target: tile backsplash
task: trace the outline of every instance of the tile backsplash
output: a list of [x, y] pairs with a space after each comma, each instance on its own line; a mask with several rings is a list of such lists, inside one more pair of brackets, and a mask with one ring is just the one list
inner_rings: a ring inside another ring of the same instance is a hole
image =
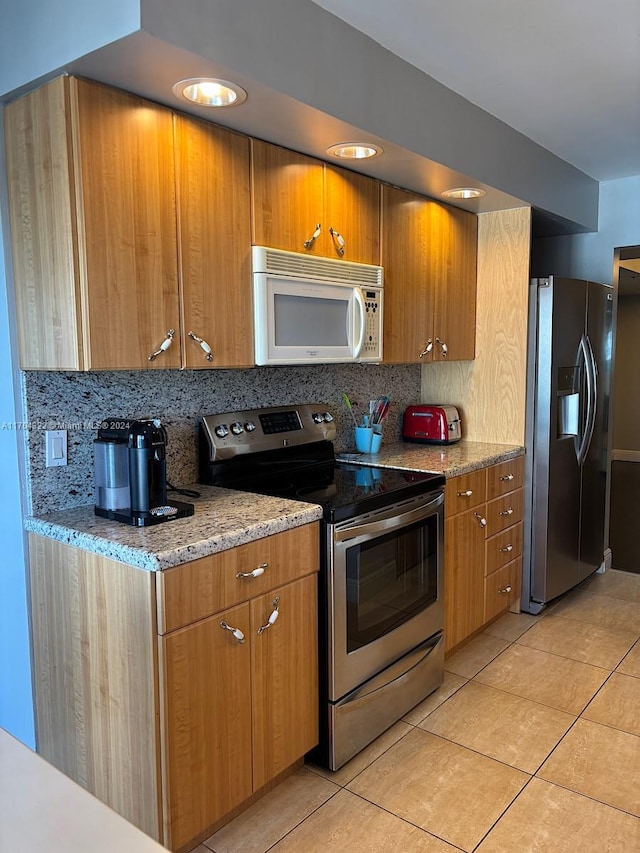
[[[197, 439], [199, 419], [202, 415], [261, 407], [313, 402], [324, 403], [337, 421], [336, 449], [354, 449], [352, 421], [341, 398], [343, 390], [348, 394], [356, 410], [363, 412], [369, 399], [385, 394], [391, 395], [391, 405], [385, 431], [387, 441], [400, 438], [402, 414], [407, 405], [420, 401], [421, 370], [419, 365], [350, 365], [346, 364], [202, 371], [147, 371], [82, 373], [68, 372], [25, 372], [23, 376], [27, 455], [27, 495], [30, 514], [38, 514], [93, 503], [93, 440], [97, 437], [97, 424], [106, 417], [159, 417], [168, 430], [167, 477], [176, 487], [194, 483], [197, 478]], [[45, 468], [44, 429], [68, 429], [68, 466]]]

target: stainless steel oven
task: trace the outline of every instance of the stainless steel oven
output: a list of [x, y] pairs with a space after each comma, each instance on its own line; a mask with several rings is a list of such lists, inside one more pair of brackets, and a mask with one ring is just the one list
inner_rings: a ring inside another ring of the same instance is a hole
[[442, 683], [444, 653], [443, 630], [443, 489], [435, 490], [326, 527], [327, 576], [325, 610], [327, 617], [328, 681], [328, 741], [325, 746], [326, 760], [332, 769], [337, 769], [426, 695]]
[[336, 430], [331, 415], [323, 405], [298, 405], [206, 416], [200, 429], [200, 476], [201, 482], [319, 504], [323, 510], [318, 596], [320, 683], [320, 744], [312, 757], [332, 770], [340, 767], [442, 683], [444, 664], [443, 623], [443, 529], [444, 479], [441, 475], [356, 465], [336, 459], [332, 442]]

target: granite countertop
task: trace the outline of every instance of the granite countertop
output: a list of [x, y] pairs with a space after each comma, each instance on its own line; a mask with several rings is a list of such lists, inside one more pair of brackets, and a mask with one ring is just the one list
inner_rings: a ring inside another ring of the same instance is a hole
[[524, 454], [525, 450], [524, 446], [469, 441], [464, 439], [456, 443], [448, 445], [431, 445], [400, 441], [383, 444], [379, 453], [375, 454], [345, 453], [339, 454], [340, 459], [364, 465], [443, 474], [448, 478], [471, 472], [480, 468], [506, 461]]
[[25, 528], [30, 531], [149, 571], [162, 570], [320, 519], [323, 511], [318, 505], [201, 485], [194, 486], [201, 498], [180, 498], [195, 503], [194, 516], [143, 528], [138, 528], [95, 516], [93, 504], [25, 519]]

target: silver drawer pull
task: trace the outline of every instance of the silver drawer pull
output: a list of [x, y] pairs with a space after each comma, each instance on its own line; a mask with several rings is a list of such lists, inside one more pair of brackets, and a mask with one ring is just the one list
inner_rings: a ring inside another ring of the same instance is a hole
[[486, 518], [482, 516], [478, 513], [474, 513], [474, 514], [479, 523], [480, 527], [484, 528], [487, 524], [487, 522]]
[[257, 632], [259, 636], [276, 622], [279, 615], [279, 596], [276, 596], [273, 601], [273, 610], [266, 624], [261, 626], [260, 627]]
[[229, 625], [226, 621], [222, 620], [220, 623], [220, 627], [232, 633], [233, 637], [240, 643], [244, 643], [245, 639], [245, 635], [239, 628], [235, 628]]
[[313, 233], [308, 239], [304, 241], [304, 247], [308, 250], [310, 249], [321, 234], [321, 223], [318, 223]]
[[211, 362], [213, 361], [213, 356], [211, 348], [209, 344], [205, 340], [198, 336], [192, 331], [188, 331], [188, 336], [193, 340], [200, 345], [201, 349], [202, 349], [206, 359]]
[[508, 553], [512, 551], [513, 549], [513, 544], [509, 544], [504, 547], [500, 548], [499, 551], [501, 553]]
[[426, 355], [430, 353], [433, 348], [433, 342], [430, 337], [426, 342], [423, 349], [419, 354], [419, 358], [423, 358]]
[[329, 232], [333, 239], [336, 246], [336, 251], [340, 256], [344, 256], [346, 243], [344, 239], [340, 233], [336, 230], [329, 226]]
[[511, 481], [514, 479], [514, 475], [510, 473], [510, 474], [503, 476], [499, 477], [500, 481]]
[[513, 508], [509, 507], [508, 509], [499, 512], [499, 515], [504, 516], [508, 516], [512, 515], [514, 511]]
[[457, 496], [460, 497], [468, 497], [472, 496], [474, 490], [468, 489], [465, 491], [461, 491], [457, 492]]
[[153, 361], [160, 355], [168, 349], [172, 344], [175, 333], [175, 329], [170, 329], [165, 333], [165, 338], [162, 342], [157, 349], [148, 356], [148, 361]]
[[236, 579], [252, 579], [261, 576], [265, 571], [268, 566], [268, 563], [263, 563], [250, 572], [240, 572], [236, 573]]
[[502, 589], [499, 589], [497, 593], [501, 595], [510, 593], [512, 589], [511, 585], [508, 585]]

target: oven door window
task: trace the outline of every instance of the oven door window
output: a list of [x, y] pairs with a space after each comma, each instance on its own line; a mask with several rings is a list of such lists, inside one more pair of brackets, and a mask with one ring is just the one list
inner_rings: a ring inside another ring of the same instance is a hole
[[425, 520], [347, 548], [346, 555], [347, 615], [347, 651], [352, 652], [376, 640], [409, 620], [437, 599], [437, 554], [438, 520], [435, 514]]

